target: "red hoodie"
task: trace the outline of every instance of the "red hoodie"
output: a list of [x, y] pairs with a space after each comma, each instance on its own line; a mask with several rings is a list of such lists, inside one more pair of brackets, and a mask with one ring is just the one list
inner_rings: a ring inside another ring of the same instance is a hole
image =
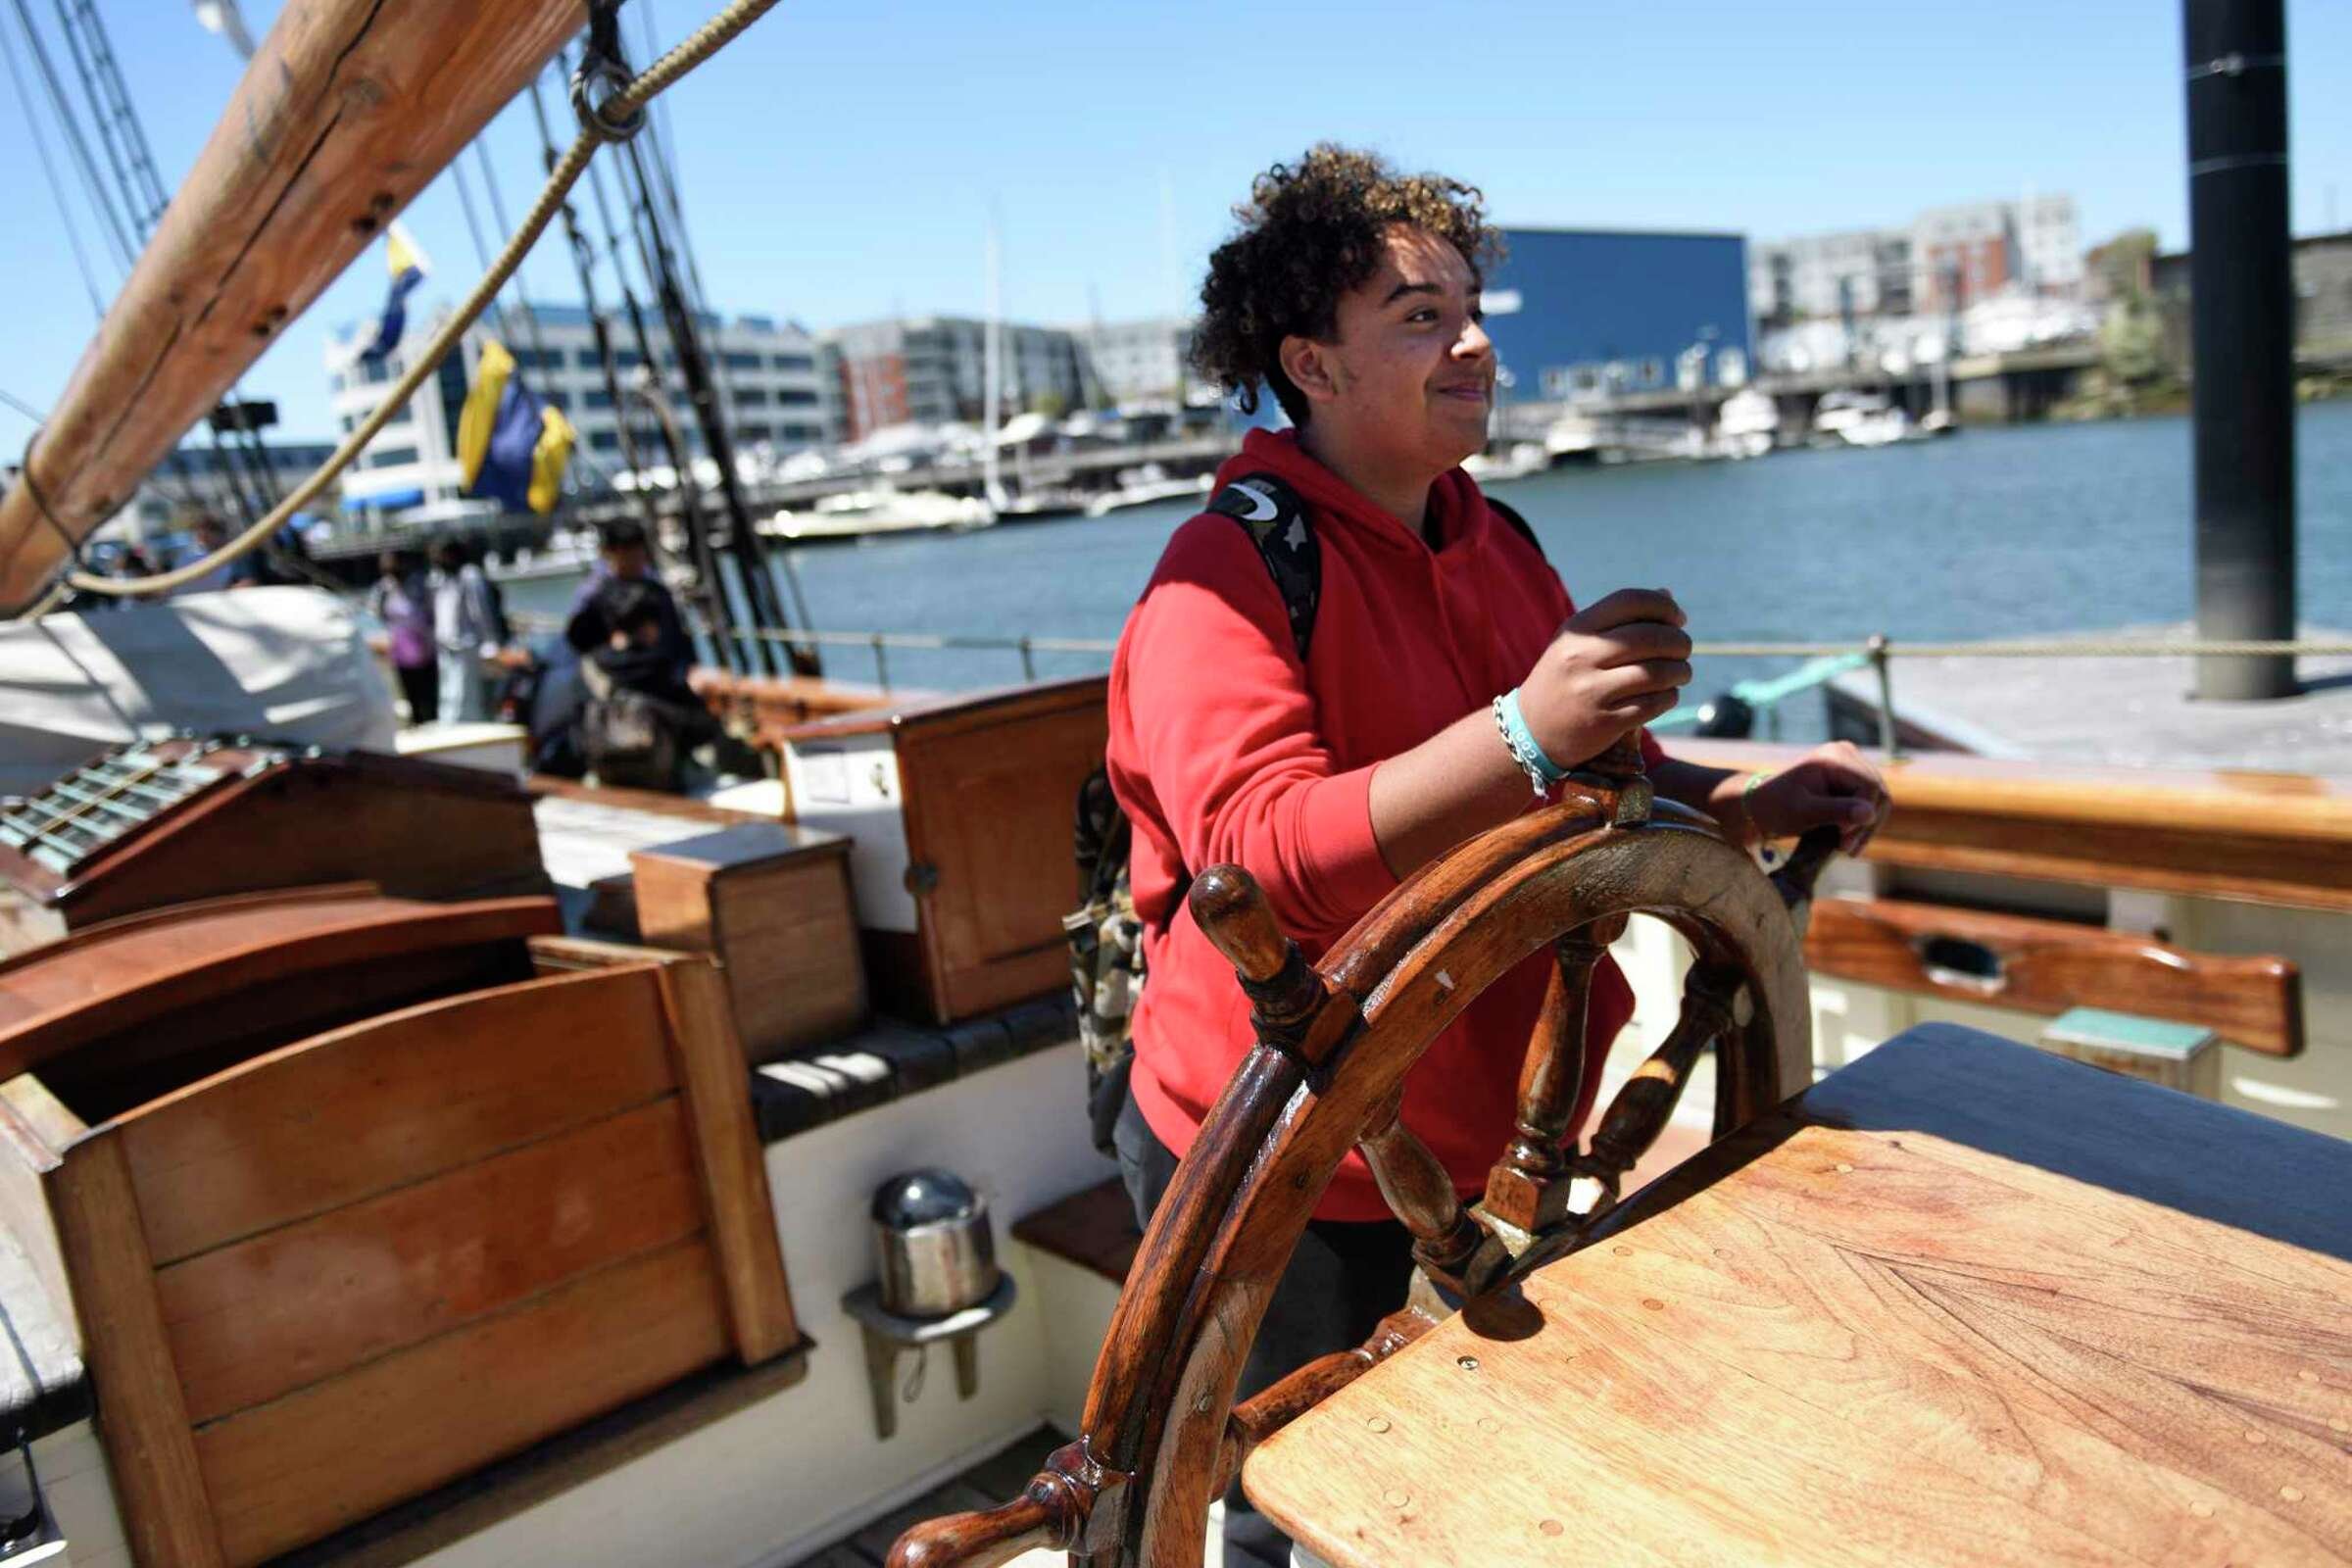
[[[1156, 1136], [1181, 1155], [1252, 1041], [1248, 1003], [1232, 971], [1181, 906], [1166, 919], [1184, 869], [1239, 861], [1263, 888], [1281, 928], [1314, 959], [1396, 885], [1374, 841], [1367, 793], [1374, 764], [1413, 748], [1520, 682], [1573, 609], [1557, 576], [1457, 468], [1430, 492], [1437, 550], [1300, 450], [1293, 434], [1255, 431], [1216, 477], [1219, 486], [1257, 470], [1281, 476], [1312, 511], [1322, 559], [1319, 608], [1307, 662], [1300, 667], [1281, 596], [1250, 535], [1229, 515], [1201, 514], [1175, 532], [1121, 637], [1109, 678], [1108, 776], [1133, 824], [1132, 888], [1145, 927], [1147, 980], [1134, 1020], [1133, 1094]], [[1407, 1080], [1402, 1116], [1467, 1193], [1478, 1191], [1512, 1132], [1519, 1069], [1543, 1001], [1550, 959], [1541, 953], [1496, 981], [1432, 1045]], [[1632, 1013], [1632, 997], [1621, 973], [1604, 957], [1591, 987], [1591, 1052], [1577, 1119], [1589, 1109], [1607, 1044]], [[1366, 1220], [1390, 1216], [1361, 1154], [1350, 1152], [1316, 1211], [1318, 1219]]]

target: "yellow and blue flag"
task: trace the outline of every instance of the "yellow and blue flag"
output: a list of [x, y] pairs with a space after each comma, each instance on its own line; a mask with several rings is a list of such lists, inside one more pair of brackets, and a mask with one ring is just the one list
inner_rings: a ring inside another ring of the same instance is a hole
[[372, 340], [360, 356], [363, 361], [379, 362], [397, 348], [405, 331], [405, 303], [408, 296], [430, 271], [423, 252], [397, 221], [388, 226], [386, 255], [391, 276], [389, 292]]
[[485, 339], [479, 356], [475, 378], [460, 416], [457, 446], [466, 498], [495, 500], [510, 512], [529, 511], [543, 515], [552, 512], [559, 498], [561, 479], [577, 436], [562, 413], [520, 385], [512, 354], [496, 341]]

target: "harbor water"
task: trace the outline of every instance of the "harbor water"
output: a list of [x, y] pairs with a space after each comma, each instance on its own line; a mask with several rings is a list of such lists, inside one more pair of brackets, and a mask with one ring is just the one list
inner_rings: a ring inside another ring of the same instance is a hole
[[[1946, 640], [2039, 636], [2190, 620], [2193, 611], [2190, 433], [2186, 418], [1973, 429], [1954, 438], [1883, 449], [1782, 452], [1751, 462], [1554, 469], [1496, 490], [1530, 518], [1550, 560], [1580, 602], [1627, 585], [1672, 589], [1699, 641]], [[830, 630], [1114, 639], [1168, 536], [1199, 505], [1183, 500], [1108, 515], [795, 551], [790, 559], [815, 626]], [[2299, 601], [2308, 625], [2352, 627], [2352, 402], [2307, 405], [2299, 422]], [[1016, 651], [890, 649], [885, 658], [892, 686], [962, 691], [1016, 682], [1023, 674]], [[1793, 660], [1701, 659], [1688, 701], [1792, 667]], [[508, 588], [513, 608], [558, 611], [570, 599], [572, 581], [541, 578]], [[828, 673], [863, 682], [877, 674], [872, 652], [855, 646], [824, 649]], [[1034, 653], [1040, 678], [1105, 668], [1104, 655]], [[1784, 716], [1790, 740], [1821, 733], [1821, 702], [1795, 699]]]

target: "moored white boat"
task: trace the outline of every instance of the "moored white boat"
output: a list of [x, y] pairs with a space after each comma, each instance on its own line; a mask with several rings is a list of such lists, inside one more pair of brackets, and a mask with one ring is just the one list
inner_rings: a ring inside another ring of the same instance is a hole
[[850, 540], [865, 537], [943, 530], [963, 531], [989, 526], [997, 517], [987, 501], [972, 497], [956, 497], [940, 491], [904, 491], [882, 488], [847, 492], [821, 499], [805, 511], [782, 509], [756, 526], [764, 537], [805, 544]]
[[1881, 447], [1912, 438], [1917, 434], [1908, 414], [1882, 395], [1852, 391], [1834, 391], [1822, 397], [1812, 425], [1817, 437], [1855, 447]]

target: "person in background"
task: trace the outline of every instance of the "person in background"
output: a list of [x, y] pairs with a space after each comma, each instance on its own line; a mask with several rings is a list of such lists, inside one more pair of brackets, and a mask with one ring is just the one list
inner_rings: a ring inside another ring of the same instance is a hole
[[594, 612], [597, 598], [613, 582], [641, 582], [650, 590], [651, 611], [659, 624], [655, 645], [661, 659], [682, 683], [694, 661], [694, 649], [674, 598], [654, 571], [648, 537], [642, 524], [626, 519], [606, 525], [600, 533], [600, 564], [575, 594], [565, 628], [565, 644], [577, 654], [603, 644], [609, 631], [604, 615]]
[[[192, 542], [188, 559], [190, 563], [210, 555], [225, 545], [229, 536], [226, 524], [218, 514], [205, 513], [195, 515], [189, 526]], [[222, 591], [239, 585], [236, 563], [225, 563], [213, 567], [197, 578], [172, 591], [173, 597]]]
[[501, 648], [496, 615], [485, 575], [468, 558], [464, 545], [453, 537], [441, 536], [431, 546], [432, 574], [429, 578], [438, 667], [438, 702], [441, 717], [456, 722], [483, 721], [491, 717], [488, 662], [497, 658]]
[[591, 640], [581, 650], [580, 679], [588, 698], [579, 719], [581, 759], [603, 784], [674, 791], [682, 788], [687, 756], [693, 747], [717, 738], [720, 726], [698, 699], [663, 644], [665, 621], [661, 612], [665, 596], [658, 583], [642, 578], [620, 577], [608, 581], [566, 629]]
[[379, 576], [368, 592], [366, 609], [386, 627], [389, 656], [413, 724], [430, 723], [437, 717], [438, 676], [433, 596], [425, 577], [422, 560], [413, 551], [385, 551], [379, 557]]

